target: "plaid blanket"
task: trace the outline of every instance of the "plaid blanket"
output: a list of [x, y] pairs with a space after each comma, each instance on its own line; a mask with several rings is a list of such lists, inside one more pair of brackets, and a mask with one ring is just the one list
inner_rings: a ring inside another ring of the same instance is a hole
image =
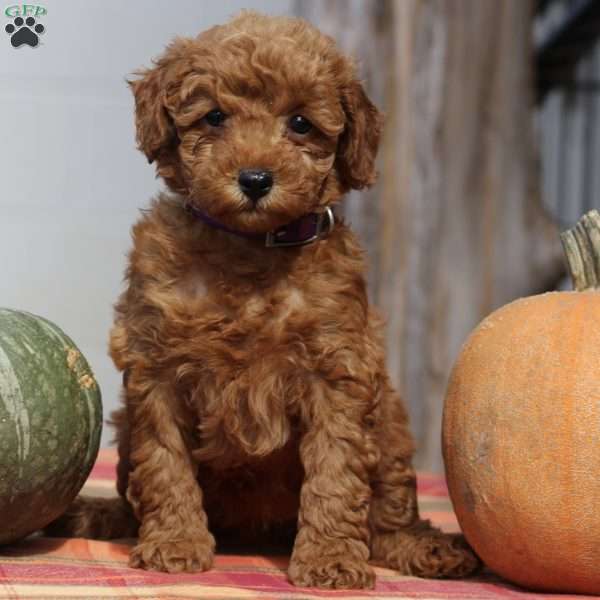
[[[127, 568], [128, 551], [132, 541], [127, 540], [118, 543], [75, 539], [54, 539], [34, 536], [17, 544], [0, 548], [0, 598], [21, 599], [27, 598], [44, 599], [147, 598], [162, 599], [202, 598], [207, 600], [244, 599], [274, 599], [287, 600], [336, 598], [351, 599], [376, 598], [380, 600], [406, 598], [431, 599], [507, 599], [522, 600], [538, 598], [566, 600], [583, 596], [545, 595], [522, 591], [489, 574], [467, 581], [438, 581], [399, 576], [391, 570], [377, 569], [377, 588], [371, 591], [324, 591], [296, 588], [287, 582], [285, 574], [288, 557], [270, 556], [218, 555], [214, 570], [199, 574], [170, 575]], [[443, 479], [439, 476], [419, 474], [419, 498], [423, 515], [448, 531], [456, 531], [458, 527], [451, 508]], [[84, 493], [107, 496], [114, 494], [115, 454], [113, 450], [102, 450], [92, 473], [84, 489]]]

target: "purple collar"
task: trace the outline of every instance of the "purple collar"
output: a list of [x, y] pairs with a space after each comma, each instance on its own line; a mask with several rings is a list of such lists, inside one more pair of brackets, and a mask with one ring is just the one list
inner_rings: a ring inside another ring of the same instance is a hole
[[273, 231], [263, 234], [254, 234], [231, 229], [211, 217], [193, 205], [186, 203], [185, 210], [211, 227], [245, 238], [264, 241], [266, 247], [300, 246], [311, 243], [328, 235], [333, 229], [335, 222], [335, 217], [331, 207], [326, 207], [323, 213], [309, 213]]

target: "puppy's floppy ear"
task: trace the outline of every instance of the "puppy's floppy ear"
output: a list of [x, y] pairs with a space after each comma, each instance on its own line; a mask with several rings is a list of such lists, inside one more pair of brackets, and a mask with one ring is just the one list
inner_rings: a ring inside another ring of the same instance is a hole
[[164, 68], [158, 66], [143, 72], [137, 72], [142, 78], [128, 82], [133, 92], [135, 100], [135, 107], [136, 138], [139, 149], [147, 156], [149, 162], [154, 162], [161, 149], [171, 145], [176, 137], [175, 128], [166, 110], [165, 97], [165, 92], [163, 88]]
[[176, 129], [168, 112], [169, 100], [173, 101], [173, 96], [177, 94], [186, 69], [181, 59], [187, 40], [178, 39], [167, 48], [164, 55], [157, 60], [154, 67], [136, 72], [141, 78], [128, 81], [134, 95], [135, 107], [136, 136], [138, 147], [147, 157], [150, 163], [160, 156], [162, 150], [171, 148], [177, 141]]
[[346, 119], [345, 127], [339, 142], [336, 163], [339, 176], [343, 184], [350, 188], [361, 189], [374, 183], [377, 175], [374, 165], [384, 118], [367, 96], [360, 82], [355, 80], [342, 90], [341, 100]]

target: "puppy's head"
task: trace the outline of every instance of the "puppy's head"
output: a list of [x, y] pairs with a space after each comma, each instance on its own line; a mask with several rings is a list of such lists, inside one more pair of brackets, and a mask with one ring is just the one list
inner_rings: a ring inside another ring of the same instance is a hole
[[337, 51], [333, 41], [304, 21], [297, 19], [268, 17], [246, 11], [226, 25], [212, 28], [194, 39], [176, 39], [150, 69], [140, 73], [140, 78], [131, 83], [135, 98], [138, 146], [151, 161], [156, 161], [158, 173], [172, 189], [184, 195], [198, 208], [227, 226], [244, 231], [263, 232], [276, 228], [337, 199], [351, 188], [360, 189], [373, 183], [376, 175], [374, 165], [381, 127], [381, 116], [367, 97], [356, 76], [352, 62]]

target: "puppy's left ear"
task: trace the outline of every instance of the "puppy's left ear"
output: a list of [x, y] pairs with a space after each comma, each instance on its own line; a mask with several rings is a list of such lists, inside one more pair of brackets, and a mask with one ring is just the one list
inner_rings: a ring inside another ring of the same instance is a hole
[[347, 120], [339, 142], [336, 163], [339, 176], [342, 183], [349, 188], [360, 189], [371, 185], [375, 182], [377, 175], [374, 164], [378, 148], [383, 122], [383, 116], [372, 103], [367, 96], [361, 84], [355, 80], [342, 91], [341, 102]]

